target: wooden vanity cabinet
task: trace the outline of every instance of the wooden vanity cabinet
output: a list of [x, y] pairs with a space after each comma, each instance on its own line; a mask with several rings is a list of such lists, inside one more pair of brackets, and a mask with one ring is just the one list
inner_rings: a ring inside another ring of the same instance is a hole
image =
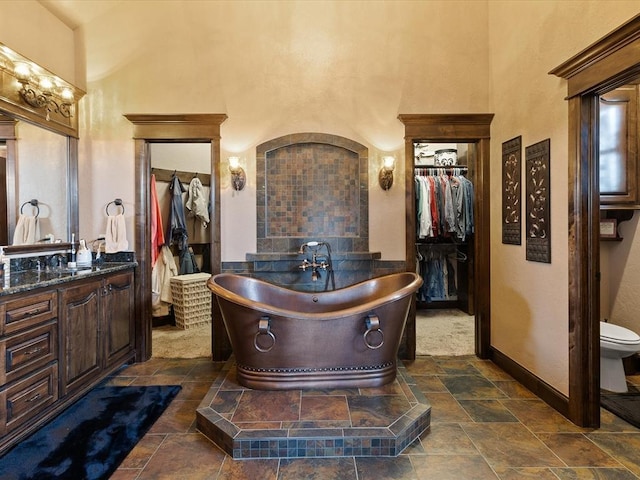
[[105, 366], [107, 368], [120, 365], [129, 358], [134, 347], [134, 316], [135, 306], [133, 272], [125, 272], [119, 274], [115, 274], [107, 278], [103, 292], [103, 302], [104, 310], [103, 321]]
[[55, 291], [31, 294], [24, 294], [0, 303], [0, 437], [8, 434], [38, 415], [44, 409], [54, 404], [58, 399], [58, 341], [57, 296]]
[[133, 350], [134, 333], [133, 329], [134, 293], [132, 272], [124, 272], [106, 277], [102, 279], [88, 282], [62, 289], [59, 295], [62, 350], [61, 359], [61, 394], [67, 394], [81, 387], [92, 380], [104, 370], [126, 361]]
[[101, 304], [101, 295], [102, 281], [93, 281], [62, 289], [59, 294], [60, 304], [61, 348], [60, 370], [61, 376], [61, 394], [65, 395], [81, 387], [99, 374], [102, 367], [100, 351], [100, 330], [102, 309]]
[[122, 365], [134, 357], [134, 281], [133, 268], [84, 278], [78, 277], [48, 288], [36, 288], [27, 292], [0, 297], [0, 454], [56, 415]]

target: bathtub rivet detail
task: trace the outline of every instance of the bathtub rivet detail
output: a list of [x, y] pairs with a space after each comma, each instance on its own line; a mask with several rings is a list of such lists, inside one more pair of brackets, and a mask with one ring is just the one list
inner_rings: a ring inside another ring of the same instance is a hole
[[316, 303], [317, 303], [319, 299], [318, 298], [317, 296], [313, 296], [312, 299], [313, 302]]

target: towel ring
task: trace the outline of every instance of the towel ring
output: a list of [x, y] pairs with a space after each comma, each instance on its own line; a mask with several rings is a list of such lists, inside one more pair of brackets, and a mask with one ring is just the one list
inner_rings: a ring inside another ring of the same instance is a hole
[[107, 204], [105, 209], [107, 217], [108, 216], [110, 216], [109, 211], [109, 207], [111, 204], [115, 204], [116, 206], [120, 206], [122, 209], [122, 214], [126, 213], [123, 205], [122, 199], [118, 198], [117, 197], [114, 201], [110, 202]]
[[35, 207], [36, 209], [36, 213], [35, 217], [38, 217], [40, 212], [37, 199], [33, 199], [24, 203], [23, 203], [20, 209], [20, 214], [24, 213], [23, 212], [23, 209], [25, 205], [29, 204]]

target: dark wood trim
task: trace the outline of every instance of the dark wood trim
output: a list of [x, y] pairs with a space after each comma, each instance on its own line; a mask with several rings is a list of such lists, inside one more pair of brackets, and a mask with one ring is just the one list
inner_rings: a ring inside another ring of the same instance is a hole
[[148, 142], [143, 139], [134, 139], [134, 146], [136, 199], [135, 218], [135, 249], [138, 265], [134, 272], [135, 280], [135, 336], [136, 362], [147, 361], [152, 355], [152, 344], [151, 325], [152, 321], [151, 266], [151, 252], [149, 248], [151, 235], [150, 218], [146, 213], [151, 211], [150, 188], [150, 158], [148, 154]]
[[567, 415], [572, 422], [584, 427], [598, 427], [600, 422], [599, 357], [599, 301], [600, 287], [598, 279], [599, 267], [599, 192], [597, 126], [597, 96], [621, 85], [640, 75], [640, 14], [617, 29], [593, 44], [554, 69], [549, 73], [567, 80], [569, 139], [568, 151], [569, 223], [568, 249], [569, 253], [569, 305], [568, 320], [569, 342], [569, 407]]
[[[397, 117], [405, 126], [405, 184], [406, 254], [405, 263], [407, 271], [416, 271], [415, 243], [416, 235], [413, 145], [415, 141], [453, 143], [469, 143], [475, 146], [471, 154], [473, 160], [469, 166], [469, 175], [474, 185], [476, 201], [474, 211], [475, 222], [473, 275], [474, 283], [470, 300], [473, 306], [476, 324], [476, 354], [481, 358], [488, 358], [490, 345], [490, 167], [490, 125], [494, 114], [402, 114]], [[416, 349], [415, 301], [413, 301], [407, 321], [405, 342], [400, 351], [409, 359], [414, 359]]]
[[626, 23], [550, 71], [549, 73], [567, 80], [568, 92], [568, 97], [590, 93], [600, 89], [610, 90], [625, 83], [630, 79], [637, 76], [640, 70], [637, 60], [640, 55], [640, 15], [636, 15]]
[[490, 358], [494, 363], [537, 396], [563, 415], [568, 417], [569, 403], [567, 397], [529, 371], [495, 348], [491, 347]]
[[196, 176], [199, 178], [204, 186], [210, 186], [211, 180], [211, 175], [199, 172], [191, 172], [157, 168], [153, 167], [151, 172], [155, 177], [157, 182], [170, 182], [173, 176], [176, 175], [182, 183], [187, 184]]
[[[134, 126], [136, 186], [136, 214], [135, 227], [136, 235], [135, 244], [136, 256], [139, 265], [136, 271], [136, 361], [147, 361], [152, 355], [151, 334], [152, 323], [151, 306], [151, 255], [150, 248], [150, 186], [151, 164], [149, 153], [149, 143], [211, 143], [211, 217], [210, 230], [211, 270], [213, 274], [221, 272], [220, 233], [221, 223], [220, 208], [220, 125], [227, 118], [226, 114], [126, 114], [125, 116]], [[212, 304], [213, 331], [212, 340], [212, 352], [214, 360], [226, 360], [232, 351], [221, 318], [219, 306], [215, 300]]]

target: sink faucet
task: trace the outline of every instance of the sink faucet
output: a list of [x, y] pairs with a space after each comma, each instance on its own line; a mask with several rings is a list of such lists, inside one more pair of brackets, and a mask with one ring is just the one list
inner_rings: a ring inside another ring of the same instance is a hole
[[54, 268], [63, 266], [66, 262], [66, 258], [63, 254], [59, 253], [57, 253], [46, 257], [46, 268]]

